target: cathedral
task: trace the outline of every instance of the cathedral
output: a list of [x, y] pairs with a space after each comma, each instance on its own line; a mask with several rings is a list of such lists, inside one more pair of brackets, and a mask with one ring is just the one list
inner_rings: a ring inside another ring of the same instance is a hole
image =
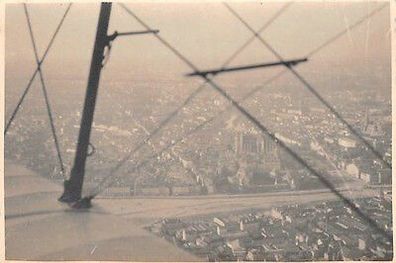
[[235, 181], [241, 186], [247, 186], [256, 184], [260, 185], [265, 184], [276, 184], [277, 173], [280, 169], [279, 149], [275, 142], [273, 141], [267, 136], [259, 132], [247, 121], [241, 120], [239, 117], [234, 123], [232, 131], [234, 138], [234, 152], [238, 165], [238, 169], [235, 176]]

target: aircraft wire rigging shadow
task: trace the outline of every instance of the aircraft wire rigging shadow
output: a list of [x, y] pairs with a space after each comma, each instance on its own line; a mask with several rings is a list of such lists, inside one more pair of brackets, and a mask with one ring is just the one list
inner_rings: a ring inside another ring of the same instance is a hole
[[[201, 71], [189, 60], [158, 34], [159, 30], [152, 29], [123, 4], [120, 4], [122, 8], [139, 22], [147, 30], [130, 32], [115, 32], [111, 35], [107, 34], [111, 11], [112, 3], [101, 3], [93, 52], [92, 56], [79, 133], [77, 147], [72, 170], [69, 179], [64, 181], [64, 191], [58, 200], [65, 203], [76, 209], [85, 209], [91, 207], [91, 200], [96, 197], [98, 192], [82, 198], [82, 186], [84, 181], [86, 158], [95, 153], [95, 148], [90, 142], [90, 137], [100, 79], [101, 71], [109, 58], [113, 41], [120, 36], [128, 36], [146, 34], [152, 34], [173, 53], [194, 71], [186, 76], [197, 76], [201, 78], [227, 100], [244, 116], [249, 120], [264, 134], [274, 141], [297, 161], [304, 166], [358, 215], [389, 240], [393, 239], [375, 221], [359, 209], [357, 205], [337, 190], [325, 176], [319, 173], [295, 152], [271, 132], [255, 117], [234, 99], [209, 76], [215, 76], [223, 73], [269, 67], [283, 66], [298, 78], [317, 99], [323, 104], [357, 137], [363, 142], [369, 150], [389, 168], [392, 166], [363, 138], [342, 117], [300, 74], [292, 68], [300, 63], [307, 62], [309, 56], [343, 35], [345, 31], [341, 32], [313, 51], [307, 57], [291, 60], [285, 60], [254, 30], [229, 5], [225, 3], [226, 8], [254, 34], [253, 39], [256, 38], [277, 57], [280, 61], [233, 67], [224, 67], [217, 69]], [[15, 110], [6, 126], [5, 135], [26, 95], [37, 72], [40, 78], [52, 131], [62, 171], [64, 170], [52, 115], [41, 66], [66, 15], [70, 8], [70, 4], [57, 29], [41, 59], [39, 58], [26, 4], [24, 4], [25, 13], [28, 21], [29, 31], [34, 51], [37, 67]], [[358, 25], [363, 21], [383, 8], [384, 5], [356, 23], [353, 27]], [[109, 178], [105, 176], [104, 181]]]

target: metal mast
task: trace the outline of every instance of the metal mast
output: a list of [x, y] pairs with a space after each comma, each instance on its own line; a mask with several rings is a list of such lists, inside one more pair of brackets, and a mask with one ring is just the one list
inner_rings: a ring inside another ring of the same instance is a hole
[[73, 167], [71, 171], [70, 178], [64, 182], [64, 192], [59, 199], [59, 201], [67, 203], [73, 203], [81, 200], [81, 194], [85, 171], [85, 167], [88, 149], [90, 142], [90, 136], [94, 113], [97, 95], [105, 48], [109, 43], [109, 38], [107, 34], [112, 3], [101, 3], [101, 5], [93, 53], [91, 63], [88, 82], [80, 128], [76, 153]]

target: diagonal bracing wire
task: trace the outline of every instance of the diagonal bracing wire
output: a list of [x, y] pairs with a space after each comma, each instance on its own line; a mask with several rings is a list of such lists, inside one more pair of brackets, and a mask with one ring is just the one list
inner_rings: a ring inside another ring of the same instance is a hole
[[[232, 61], [243, 49], [255, 39], [256, 35], [260, 34], [268, 25], [272, 23], [274, 19], [278, 17], [292, 2], [287, 3], [282, 9], [278, 11], [272, 19], [268, 21], [265, 25], [261, 27], [259, 31], [253, 36], [233, 54], [224, 64], [225, 65]], [[306, 57], [311, 56], [315, 54], [330, 44], [335, 41], [349, 30], [343, 30], [335, 35], [325, 42], [314, 49], [306, 55]], [[356, 27], [382, 9], [382, 8], [375, 10], [363, 17], [357, 21], [352, 25], [351, 25], [349, 29], [352, 29]], [[287, 72], [287, 70], [283, 70], [278, 74], [274, 77], [267, 81], [266, 84], [268, 84]], [[245, 100], [250, 96], [259, 91], [263, 87], [259, 87], [246, 95], [241, 101]], [[188, 134], [190, 134], [197, 130], [203, 126], [199, 126], [193, 130]], [[206, 124], [212, 121], [215, 118], [211, 118], [211, 119], [204, 123]], [[225, 111], [229, 109], [228, 107]], [[220, 112], [223, 113], [224, 111]]]
[[[168, 151], [169, 155], [175, 159], [181, 168], [185, 170], [188, 173], [193, 176], [194, 180], [198, 175], [193, 171], [194, 170], [184, 166], [182, 159], [182, 157], [178, 154], [172, 151]], [[152, 141], [148, 141], [147, 144], [148, 145], [151, 147], [153, 153], [156, 153], [152, 156], [150, 156], [149, 161], [151, 161], [153, 156], [157, 157], [156, 158], [156, 159], [160, 158], [165, 151], [162, 149], [158, 149], [150, 142]], [[148, 130], [140, 123], [135, 119], [133, 119], [133, 120], [137, 126], [138, 126], [149, 136], [150, 134]], [[144, 166], [139, 164], [139, 167], [141, 168]], [[137, 169], [133, 171], [139, 172], [137, 170]]]
[[[39, 66], [37, 66], [29, 81], [16, 106], [7, 123], [4, 131], [4, 135], [6, 135], [8, 131], [22, 104], [37, 74], [39, 70]], [[56, 37], [59, 32], [68, 13], [72, 5], [72, 3], [70, 3], [67, 7], [55, 31], [51, 38], [43, 55], [39, 61], [39, 65], [42, 65], [46, 58], [50, 49], [52, 46]]]
[[[303, 159], [283, 142], [280, 140], [272, 133], [258, 120], [236, 101], [224, 90], [211, 79], [205, 76], [201, 77], [225, 98], [264, 134], [274, 141], [298, 162], [309, 170], [315, 176], [350, 208], [373, 228], [380, 233], [390, 242], [392, 242], [392, 236], [390, 235], [376, 223], [377, 222], [367, 215], [353, 202], [339, 192], [325, 176], [320, 174]], [[197, 67], [174, 47], [162, 37], [158, 35], [154, 35], [158, 40], [180, 59], [188, 65], [193, 71], [198, 71]], [[152, 29], [123, 4], [119, 4], [132, 16], [144, 27], [148, 30]], [[95, 197], [95, 195], [87, 197], [91, 199]]]
[[[311, 57], [335, 41], [346, 33], [349, 29], [346, 29], [341, 31], [335, 35], [331, 37], [325, 42], [306, 54], [304, 57]], [[253, 95], [258, 92], [264, 87], [277, 79], [286, 73], [289, 70], [285, 69], [277, 74], [266, 81], [265, 83], [249, 92], [239, 100], [239, 104], [244, 101]], [[350, 25], [349, 30], [354, 28], [361, 24], [383, 8], [382, 6], [380, 9], [375, 10], [358, 20], [354, 24]], [[231, 105], [223, 110], [216, 116], [214, 116], [201, 124], [205, 125], [213, 121], [217, 117], [221, 114], [226, 113], [233, 106]], [[194, 133], [204, 126], [199, 125], [188, 133], [186, 136], [177, 141], [181, 141], [188, 136]], [[250, 38], [255, 40], [256, 35], [259, 35], [260, 29], [255, 35]]]
[[[355, 129], [342, 117], [340, 113], [336, 111], [334, 107], [330, 105], [331, 104], [322, 97], [319, 93], [304, 77], [291, 67], [288, 66], [289, 71], [327, 108], [330, 112], [334, 114], [339, 121], [347, 127], [349, 131], [353, 134], [386, 166], [391, 169], [391, 164], [385, 160], [383, 156]], [[259, 35], [256, 32], [232, 7], [228, 3], [223, 3], [230, 12], [250, 31], [255, 35], [260, 42], [276, 56], [279, 60], [284, 61], [283, 57], [263, 38]], [[385, 4], [371, 13], [375, 13], [383, 9], [388, 4]], [[347, 33], [350, 29], [348, 26]]]
[[[227, 112], [234, 107], [230, 105], [218, 113], [218, 115], [212, 117], [195, 127], [183, 136], [179, 137], [178, 139], [174, 140], [159, 151], [155, 154], [147, 158], [136, 166], [131, 169], [128, 173], [134, 173], [147, 164], [151, 161], [156, 159], [162, 155], [165, 152], [169, 150], [176, 145], [203, 128], [216, 119], [222, 114]], [[91, 193], [88, 197], [93, 198], [102, 192], [106, 188], [101, 188], [104, 184], [105, 180], [112, 178], [113, 174], [109, 174], [104, 180], [103, 183], [99, 184]], [[240, 101], [241, 102], [247, 99], [257, 92], [263, 88], [263, 86], [260, 86], [247, 93]], [[263, 84], [264, 86], [269, 84], [277, 79], [287, 71], [283, 70], [269, 79]], [[111, 187], [112, 183], [110, 184], [105, 187]]]
[[[177, 154], [171, 151], [170, 150], [169, 154], [176, 159], [177, 162], [180, 166], [182, 168], [187, 172], [194, 176], [198, 176], [197, 175], [192, 169], [188, 169], [188, 168], [184, 166], [181, 160], [183, 158]], [[150, 140], [147, 142], [147, 146], [148, 144], [152, 150], [153, 153], [155, 153], [155, 156], [161, 156], [164, 151], [160, 150], [161, 152], [160, 154], [159, 151]], [[138, 127], [140, 127], [147, 136], [150, 136], [150, 132], [146, 129], [146, 127], [137, 120], [134, 117], [133, 120]]]
[[[331, 41], [326, 42], [326, 45], [333, 41], [334, 41], [344, 32], [342, 32], [331, 38]], [[279, 77], [287, 71], [285, 70], [281, 72], [276, 76], [267, 82], [270, 82]], [[246, 96], [242, 99], [244, 100], [245, 99], [262, 88], [260, 86], [258, 89], [254, 90]], [[248, 45], [246, 44], [240, 48], [231, 58], [234, 58], [236, 55], [238, 53], [245, 47]], [[324, 44], [315, 49], [315, 52], [316, 52], [320, 50], [322, 47], [323, 49], [325, 45]], [[366, 18], [362, 18], [360, 22], [358, 22], [354, 25], [351, 27], [357, 26], [357, 24], [361, 23]], [[212, 118], [206, 122], [203, 123], [204, 125], [212, 121], [215, 118]], [[250, 38], [247, 43], [249, 43], [255, 38], [254, 36]], [[198, 126], [196, 130], [195, 128], [191, 133], [195, 131], [200, 127], [202, 127], [203, 126]], [[314, 52], [310, 52], [309, 54], [313, 54]], [[228, 62], [231, 60], [230, 58]], [[180, 138], [179, 142], [181, 140]]]
[[[199, 93], [203, 91], [205, 86], [207, 82], [204, 82], [195, 90], [190, 94], [186, 100], [165, 119], [140, 143], [136, 146], [121, 160], [117, 164], [109, 173], [99, 184], [95, 189], [101, 189], [105, 184], [109, 177], [110, 178], [138, 151], [150, 140], [159, 133], [162, 128], [166, 126], [169, 122], [177, 116], [180, 111], [196, 97]], [[251, 37], [242, 45], [223, 63], [222, 67], [223, 69], [229, 65], [246, 47], [252, 43], [255, 37]], [[291, 4], [291, 2], [287, 3], [266, 22], [259, 30], [260, 33], [266, 29], [287, 9]]]
[[[337, 40], [341, 37], [347, 32], [355, 28], [382, 9], [384, 6], [378, 9], [377, 9], [358, 20], [347, 29], [341, 31], [327, 40], [327, 41], [317, 47], [304, 56], [306, 57], [310, 57], [314, 55], [329, 45]], [[284, 11], [289, 7], [292, 2], [289, 2], [282, 7], [272, 18], [257, 31], [257, 35], [261, 33]], [[223, 69], [239, 54], [256, 38], [256, 33], [238, 49], [224, 64]], [[120, 161], [118, 165], [114, 169], [97, 187], [95, 192], [103, 186], [107, 179], [111, 177], [132, 155], [132, 153]], [[288, 71], [285, 69], [265, 83], [268, 84], [276, 79], [280, 77]], [[248, 97], [259, 91], [263, 87], [259, 87], [248, 94], [248, 96], [243, 98], [241, 101], [245, 100]], [[187, 135], [189, 135], [202, 128], [203, 126], [199, 125], [193, 130]], [[204, 125], [211, 122], [215, 118], [211, 118], [211, 119], [204, 123]], [[158, 131], [154, 131], [148, 139], [154, 136]], [[164, 126], [161, 123], [158, 128], [159, 129]], [[180, 108], [184, 107], [184, 103]], [[134, 149], [138, 149], [138, 147]], [[225, 109], [228, 110], [229, 108]]]
[[53, 137], [58, 159], [61, 170], [62, 175], [65, 176], [64, 172], [64, 166], [62, 157], [56, 132], [56, 129], [54, 123], [53, 116], [50, 103], [47, 92], [47, 90], [44, 79], [40, 61], [39, 58], [36, 44], [35, 40], [28, 10], [26, 3], [23, 4], [26, 17], [29, 30], [30, 37], [37, 65], [37, 68], [39, 75], [42, 89], [48, 115], [49, 119], [50, 126], [52, 134]]

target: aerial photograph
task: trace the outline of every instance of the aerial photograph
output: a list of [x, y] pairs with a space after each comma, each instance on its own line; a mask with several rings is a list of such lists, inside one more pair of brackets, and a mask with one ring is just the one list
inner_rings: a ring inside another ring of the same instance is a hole
[[395, 4], [390, 1], [163, 1], [145, 0], [124, 2], [17, 2], [5, 4], [4, 147], [5, 260], [45, 261], [75, 260], [165, 262], [273, 261], [393, 261], [392, 186], [392, 88], [391, 11]]

